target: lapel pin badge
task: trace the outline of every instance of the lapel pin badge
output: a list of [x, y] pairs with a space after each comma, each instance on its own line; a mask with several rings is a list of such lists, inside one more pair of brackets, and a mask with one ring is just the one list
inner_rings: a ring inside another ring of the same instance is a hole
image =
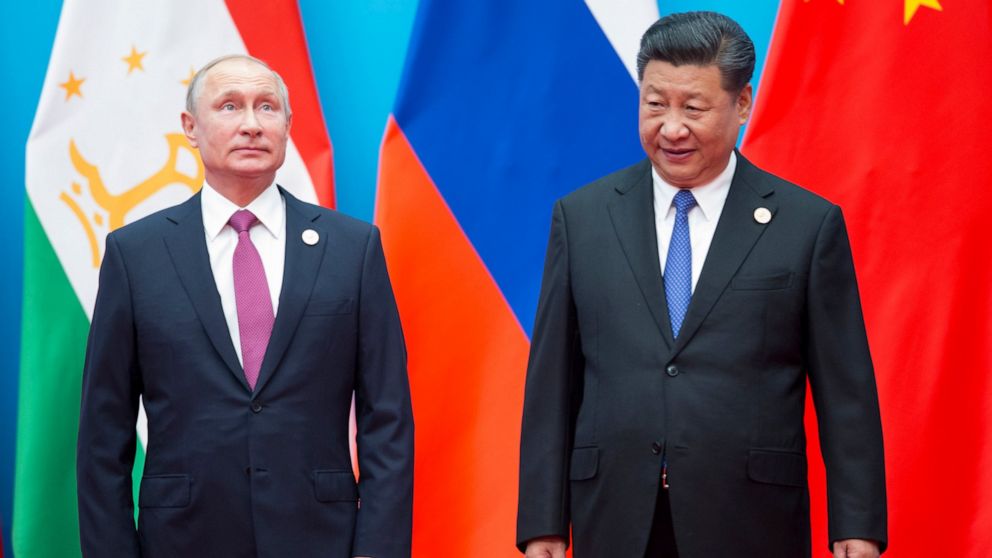
[[302, 238], [303, 242], [309, 246], [313, 246], [317, 244], [319, 240], [319, 234], [315, 230], [311, 229], [306, 229], [302, 234]]
[[755, 221], [760, 224], [766, 224], [770, 222], [772, 218], [772, 214], [770, 210], [764, 207], [760, 207], [754, 210], [753, 216]]

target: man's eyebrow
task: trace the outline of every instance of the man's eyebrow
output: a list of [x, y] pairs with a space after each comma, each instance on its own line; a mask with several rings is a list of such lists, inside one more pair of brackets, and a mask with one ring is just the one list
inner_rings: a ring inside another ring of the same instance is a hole
[[[241, 90], [232, 88], [223, 90], [217, 94], [214, 103], [222, 103], [234, 98], [240, 99], [244, 97], [244, 92]], [[281, 97], [277, 89], [273, 88], [269, 88], [264, 90], [263, 90], [259, 96], [260, 97], [267, 101], [275, 100], [280, 106], [283, 105]]]
[[[696, 90], [683, 91], [684, 95], [690, 99], [703, 98], [705, 97], [703, 92]], [[657, 93], [662, 94], [666, 92], [658, 88], [651, 84], [646, 84], [645, 87], [646, 90], [651, 93]]]
[[218, 98], [226, 98], [240, 96], [240, 92], [235, 89], [227, 89], [218, 94]]

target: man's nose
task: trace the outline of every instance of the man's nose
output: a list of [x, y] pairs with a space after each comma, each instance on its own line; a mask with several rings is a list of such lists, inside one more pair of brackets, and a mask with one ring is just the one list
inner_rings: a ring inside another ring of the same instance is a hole
[[253, 108], [249, 108], [244, 111], [244, 116], [241, 123], [241, 132], [248, 135], [255, 136], [259, 135], [262, 130], [258, 119]]
[[683, 139], [689, 135], [689, 130], [681, 116], [677, 114], [669, 114], [663, 118], [659, 132], [659, 135], [669, 142], [674, 142]]

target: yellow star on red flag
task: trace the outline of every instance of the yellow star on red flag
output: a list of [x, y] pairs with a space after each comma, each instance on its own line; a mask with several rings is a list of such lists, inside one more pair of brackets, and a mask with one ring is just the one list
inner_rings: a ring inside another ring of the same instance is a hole
[[911, 21], [920, 7], [927, 7], [938, 11], [942, 11], [942, 7], [939, 2], [939, 0], [905, 0], [904, 23], [906, 26]]
[[148, 52], [139, 53], [134, 46], [132, 46], [131, 53], [127, 56], [120, 58], [128, 64], [128, 74], [130, 74], [136, 69], [144, 71], [142, 63], [143, 58]]
[[82, 98], [81, 86], [85, 79], [86, 78], [76, 78], [71, 70], [70, 70], [68, 81], [59, 84], [66, 92], [65, 101], [68, 101], [71, 97], [75, 95]]

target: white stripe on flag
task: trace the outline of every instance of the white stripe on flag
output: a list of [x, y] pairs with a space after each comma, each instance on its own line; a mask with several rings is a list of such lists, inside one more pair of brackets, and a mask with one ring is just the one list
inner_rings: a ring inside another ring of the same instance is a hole
[[587, 6], [598, 23], [632, 78], [637, 82], [636, 59], [641, 36], [646, 29], [660, 17], [656, 0], [586, 0]]
[[[188, 198], [199, 187], [197, 155], [181, 136], [180, 113], [184, 107], [186, 84], [193, 71], [216, 56], [247, 51], [243, 40], [223, 0], [156, 0], [137, 4], [112, 0], [67, 0], [64, 4], [33, 126], [26, 147], [26, 192], [86, 315], [91, 318], [98, 285], [98, 268], [107, 234], [113, 229]], [[296, 196], [311, 203], [318, 201], [312, 180], [292, 140], [287, 147], [286, 160], [275, 179]], [[147, 419], [142, 405], [136, 427], [143, 446], [147, 440]]]
[[[45, 81], [26, 149], [26, 189], [34, 209], [88, 317], [92, 316], [105, 237], [110, 230], [161, 209], [185, 200], [199, 184], [188, 183], [197, 173], [197, 158], [184, 139], [174, 146], [169, 137], [181, 138], [180, 114], [185, 104], [185, 81], [193, 70], [222, 54], [247, 52], [244, 43], [222, 0], [160, 0], [135, 4], [110, 0], [65, 1]], [[276, 180], [303, 200], [316, 203], [316, 193], [305, 165], [292, 140]]]

